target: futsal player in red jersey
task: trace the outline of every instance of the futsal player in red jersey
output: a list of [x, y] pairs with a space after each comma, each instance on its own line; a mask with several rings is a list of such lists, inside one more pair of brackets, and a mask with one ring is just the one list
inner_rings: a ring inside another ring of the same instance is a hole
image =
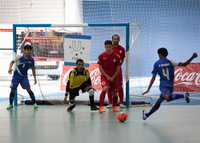
[[118, 80], [117, 75], [119, 74], [120, 70], [120, 60], [119, 56], [112, 51], [112, 41], [108, 40], [104, 42], [106, 51], [99, 55], [98, 59], [99, 69], [101, 73], [101, 81], [102, 91], [100, 95], [100, 100], [99, 107], [100, 105], [99, 111], [100, 113], [105, 112], [105, 109], [103, 108], [103, 104], [105, 97], [106, 94], [109, 88], [111, 88], [112, 93], [113, 97], [113, 101], [112, 110], [116, 112], [118, 112], [119, 111], [117, 107], [116, 106], [118, 98], [117, 96], [118, 88]]
[[[119, 35], [116, 34], [112, 36], [113, 48], [113, 50], [112, 48], [113, 52], [120, 56], [120, 65], [122, 65], [124, 61], [125, 55], [125, 48], [120, 45], [119, 44], [120, 39]], [[120, 71], [117, 77], [118, 79], [119, 85], [118, 89], [118, 93], [120, 101], [120, 108], [126, 108], [126, 107], [123, 102], [123, 97], [124, 97], [122, 85], [123, 85], [122, 69], [121, 67], [120, 70]], [[107, 108], [111, 108], [112, 106], [112, 93], [110, 89], [108, 89], [108, 99], [110, 104], [108, 104]]]

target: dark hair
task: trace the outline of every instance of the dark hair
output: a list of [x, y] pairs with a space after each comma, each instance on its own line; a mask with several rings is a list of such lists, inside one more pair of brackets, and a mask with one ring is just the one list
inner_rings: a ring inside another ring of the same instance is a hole
[[112, 45], [112, 41], [110, 40], [106, 40], [104, 44], [107, 45]]
[[78, 64], [78, 62], [83, 62], [83, 63], [85, 62], [81, 59], [77, 59], [76, 64]]
[[25, 45], [24, 48], [24, 50], [29, 49], [33, 50], [32, 49], [34, 48], [30, 45]]
[[161, 54], [166, 57], [168, 54], [168, 53], [167, 49], [162, 47], [163, 48], [159, 48], [157, 52], [159, 53], [157, 54]]
[[120, 40], [120, 36], [116, 34], [115, 33], [112, 37], [112, 40], [114, 36], [118, 36]]

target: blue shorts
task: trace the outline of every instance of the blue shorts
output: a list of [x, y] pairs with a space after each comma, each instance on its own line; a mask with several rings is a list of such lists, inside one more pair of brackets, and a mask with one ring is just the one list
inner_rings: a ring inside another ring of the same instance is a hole
[[167, 94], [172, 94], [173, 92], [173, 87], [161, 86], [159, 87], [161, 92], [160, 97], [161, 99], [165, 100], [164, 96]]
[[20, 78], [13, 76], [10, 87], [12, 89], [17, 89], [17, 88], [20, 82], [21, 87], [24, 89], [28, 88], [29, 87], [30, 87], [29, 81], [27, 76], [25, 76], [21, 78]]

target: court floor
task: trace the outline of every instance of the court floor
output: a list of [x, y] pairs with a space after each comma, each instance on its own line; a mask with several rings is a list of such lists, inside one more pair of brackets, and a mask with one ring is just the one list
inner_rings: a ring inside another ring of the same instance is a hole
[[121, 142], [130, 143], [200, 143], [200, 105], [162, 105], [159, 110], [145, 121], [142, 120], [142, 109], [149, 111], [151, 107], [132, 107], [128, 109], [119, 110], [126, 112], [128, 116], [128, 120], [126, 122], [122, 123], [117, 120], [117, 113], [107, 108], [105, 113], [91, 112], [89, 106], [77, 106], [73, 112], [66, 112], [67, 106], [57, 105], [58, 106], [46, 105], [42, 105], [36, 110], [34, 110], [32, 105], [23, 105], [16, 107], [10, 111], [6, 111], [7, 103], [0, 103], [0, 143], [60, 143], [64, 142], [75, 143], [123, 143]]

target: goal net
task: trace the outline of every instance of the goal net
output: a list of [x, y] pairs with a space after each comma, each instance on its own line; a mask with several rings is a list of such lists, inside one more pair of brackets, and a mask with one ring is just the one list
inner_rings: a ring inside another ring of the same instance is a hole
[[[69, 61], [64, 61], [64, 51], [73, 52], [64, 46], [64, 37], [67, 35], [87, 35], [91, 36], [90, 53], [84, 53], [84, 50], [72, 54], [82, 54], [80, 53], [88, 54], [89, 58], [89, 67], [85, 67], [89, 70], [93, 86], [96, 90], [95, 95], [95, 100], [99, 100], [99, 96], [101, 91], [100, 78], [100, 72], [97, 63], [98, 57], [101, 53], [105, 51], [104, 44], [105, 40], [112, 40], [112, 35], [117, 34], [120, 36], [120, 43], [126, 50], [126, 58], [122, 66], [123, 75], [124, 83], [124, 97], [125, 101], [129, 104], [129, 95], [137, 95], [141, 94], [142, 90], [140, 84], [140, 55], [139, 44], [140, 26], [137, 24], [119, 23], [121, 24], [84, 24], [58, 25], [32, 24], [18, 24], [14, 25], [13, 31], [14, 35], [14, 41], [18, 37], [22, 37], [14, 42], [14, 51], [18, 53], [23, 52], [24, 42], [30, 42], [33, 47], [32, 56], [35, 61], [36, 72], [37, 78], [38, 83], [34, 86], [33, 81], [32, 71], [30, 69], [28, 73], [32, 91], [35, 93], [36, 100], [40, 100], [40, 102], [46, 102], [52, 104], [63, 104], [68, 74], [69, 74], [70, 70], [74, 68], [74, 66], [65, 65], [65, 63]], [[75, 99], [80, 101], [87, 102], [89, 99], [88, 93], [81, 93], [80, 91], [80, 95]], [[25, 90], [24, 91], [21, 87], [17, 89], [17, 93], [23, 96], [24, 100], [29, 99], [29, 97]], [[18, 32], [14, 31], [15, 27]]]

